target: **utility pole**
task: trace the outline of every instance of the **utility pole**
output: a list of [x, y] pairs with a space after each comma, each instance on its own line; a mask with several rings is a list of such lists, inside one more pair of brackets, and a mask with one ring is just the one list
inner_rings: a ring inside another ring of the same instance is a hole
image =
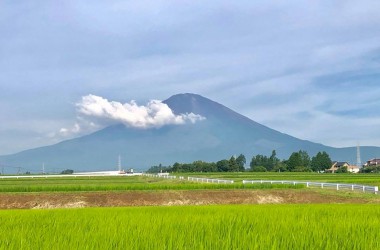
[[118, 159], [118, 169], [120, 173], [121, 171], [121, 157], [119, 154]]
[[360, 147], [359, 143], [358, 141], [357, 148], [357, 165], [360, 169], [362, 166], [361, 160]]

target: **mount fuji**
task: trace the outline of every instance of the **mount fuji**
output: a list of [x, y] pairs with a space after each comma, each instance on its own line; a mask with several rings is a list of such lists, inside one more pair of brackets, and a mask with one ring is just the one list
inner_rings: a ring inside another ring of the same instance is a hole
[[[131, 168], [143, 170], [158, 164], [170, 165], [176, 162], [191, 162], [196, 160], [215, 161], [228, 158], [233, 155], [244, 154], [249, 162], [252, 156], [258, 154], [270, 155], [272, 150], [276, 150], [278, 158], [285, 159], [293, 152], [301, 150], [307, 151], [311, 157], [319, 151], [325, 151], [330, 154], [332, 160], [343, 161], [351, 161], [356, 158], [356, 147], [336, 148], [305, 140], [299, 139], [272, 129], [256, 122], [218, 103], [199, 95], [186, 93], [175, 95], [164, 101], [175, 114], [195, 113], [206, 118], [201, 121], [179, 125], [168, 125], [157, 128], [144, 129], [128, 127], [122, 124], [113, 125], [88, 135], [73, 139], [63, 141], [54, 145], [32, 149], [13, 154], [0, 157], [0, 162], [34, 171], [39, 171], [43, 162], [47, 169], [72, 169], [76, 171], [95, 170], [110, 170], [116, 168], [118, 155], [122, 156], [124, 168]], [[361, 147], [363, 159], [368, 159], [380, 154], [380, 147]]]

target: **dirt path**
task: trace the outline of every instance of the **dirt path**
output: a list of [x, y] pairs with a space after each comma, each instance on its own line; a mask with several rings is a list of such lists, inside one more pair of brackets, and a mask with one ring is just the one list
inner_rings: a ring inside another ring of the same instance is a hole
[[70, 193], [22, 193], [12, 194], [0, 193], [0, 209], [27, 209], [66, 208], [89, 207], [109, 207], [132, 206], [152, 206], [161, 205], [165, 206], [180, 205], [196, 205], [219, 204], [260, 204], [303, 203], [307, 204], [314, 203], [380, 203], [380, 198], [372, 198], [350, 197], [334, 194], [324, 194], [315, 191], [285, 190], [186, 190], [182, 191], [138, 191], [116, 192], [92, 192]]

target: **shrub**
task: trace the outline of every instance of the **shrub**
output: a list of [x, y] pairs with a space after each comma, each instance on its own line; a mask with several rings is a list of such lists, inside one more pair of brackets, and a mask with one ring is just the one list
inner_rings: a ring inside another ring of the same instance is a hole
[[266, 172], [267, 170], [265, 167], [261, 166], [256, 166], [252, 168], [252, 171], [255, 172]]

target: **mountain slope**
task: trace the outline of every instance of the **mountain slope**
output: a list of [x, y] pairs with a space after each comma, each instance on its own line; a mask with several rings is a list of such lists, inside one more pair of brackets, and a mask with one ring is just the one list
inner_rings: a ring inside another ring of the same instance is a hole
[[[69, 168], [79, 170], [115, 169], [117, 156], [122, 155], [124, 166], [139, 169], [144, 169], [157, 164], [172, 164], [176, 162], [191, 162], [195, 160], [214, 161], [230, 157], [242, 153], [246, 155], [248, 162], [253, 155], [260, 154], [269, 155], [274, 148], [280, 158], [287, 158], [293, 152], [301, 149], [308, 151], [311, 156], [315, 155], [318, 151], [327, 151], [334, 160], [355, 162], [356, 158], [356, 147], [339, 149], [299, 139], [276, 131], [251, 120], [220, 104], [198, 95], [192, 94], [175, 95], [164, 101], [176, 114], [193, 113], [202, 115], [207, 118], [194, 124], [164, 126], [158, 129], [142, 129], [128, 128], [123, 125], [114, 125], [89, 135], [59, 143], [55, 145], [28, 150], [12, 155], [0, 157], [0, 161], [10, 165], [18, 166], [35, 171], [41, 168], [43, 162], [47, 169], [64, 169]], [[380, 153], [379, 147], [362, 147], [362, 153], [363, 159], [374, 157], [376, 153]]]

